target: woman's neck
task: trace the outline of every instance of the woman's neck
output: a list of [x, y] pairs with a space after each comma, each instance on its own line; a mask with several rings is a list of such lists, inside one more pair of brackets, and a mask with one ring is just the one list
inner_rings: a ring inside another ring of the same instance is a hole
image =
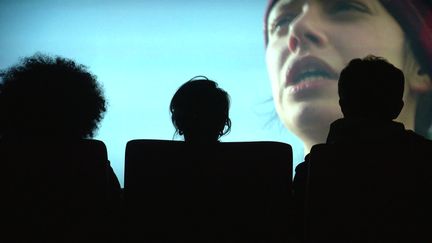
[[414, 130], [415, 126], [416, 107], [417, 103], [415, 97], [411, 96], [407, 96], [409, 97], [405, 100], [405, 104], [401, 112], [395, 121], [399, 122], [403, 124], [404, 124], [405, 128], [410, 130]]

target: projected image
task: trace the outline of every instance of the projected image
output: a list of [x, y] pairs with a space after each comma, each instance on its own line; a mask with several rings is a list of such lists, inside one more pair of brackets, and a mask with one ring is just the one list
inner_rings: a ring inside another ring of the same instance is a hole
[[[364, 57], [370, 54], [384, 57], [404, 72], [406, 80], [405, 84], [404, 101], [405, 105], [397, 120], [403, 123], [407, 129], [411, 129], [423, 135], [428, 136], [431, 120], [432, 30], [432, 14], [430, 5], [425, 1], [376, 1], [372, 0], [352, 1], [302, 1], [280, 0], [270, 2], [266, 11], [265, 28], [266, 56], [267, 67], [271, 81], [275, 106], [280, 119], [290, 131], [297, 135], [303, 142], [306, 154], [314, 144], [325, 142], [331, 123], [342, 116], [338, 103], [337, 82], [341, 69], [353, 58]], [[374, 88], [374, 84], [364, 80], [364, 85]], [[382, 93], [382, 98], [386, 99], [386, 94]], [[365, 93], [365, 100], [369, 95]]]

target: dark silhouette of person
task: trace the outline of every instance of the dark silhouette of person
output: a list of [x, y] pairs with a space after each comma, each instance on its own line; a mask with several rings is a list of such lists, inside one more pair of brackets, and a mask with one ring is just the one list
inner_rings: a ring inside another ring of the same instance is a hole
[[171, 119], [177, 133], [184, 136], [185, 142], [197, 144], [204, 143], [204, 144], [218, 142], [220, 137], [230, 132], [231, 126], [231, 121], [229, 117], [230, 98], [227, 92], [219, 87], [215, 81], [211, 80], [204, 76], [196, 76], [182, 85], [176, 92], [173, 97], [170, 104]]
[[364, 58], [354, 58], [341, 72], [338, 84], [339, 103], [344, 117], [331, 123], [326, 143], [313, 146], [310, 153], [305, 157], [305, 161], [297, 166], [293, 186], [294, 196], [296, 203], [299, 239], [309, 242], [392, 242], [429, 242], [431, 238], [427, 238], [428, 230], [432, 225], [428, 222], [431, 215], [430, 205], [431, 181], [432, 142], [410, 130], [406, 130], [403, 124], [394, 121], [403, 108], [404, 78], [403, 72], [383, 58], [371, 55]]
[[[169, 214], [170, 222], [176, 225], [167, 231], [176, 232], [177, 242], [181, 239], [194, 242], [278, 242], [287, 237], [288, 213], [286, 209], [290, 207], [291, 175], [289, 168], [291, 168], [291, 149], [284, 146], [278, 147], [277, 143], [222, 142], [218, 140], [231, 130], [231, 121], [229, 117], [230, 95], [215, 82], [204, 76], [196, 76], [180, 86], [173, 96], [170, 105], [171, 119], [177, 133], [184, 136], [184, 141], [171, 141], [164, 155], [157, 158], [172, 158], [167, 161], [159, 162], [158, 166], [164, 165], [164, 175], [173, 175], [162, 177], [162, 183], [158, 182], [152, 177], [153, 185], [169, 185], [160, 191], [169, 196], [175, 195], [176, 203], [168, 209], [162, 208], [156, 216], [163, 214], [176, 207], [176, 211]], [[172, 199], [165, 199], [156, 206], [150, 207], [155, 213], [164, 202], [172, 202]], [[167, 230], [167, 222], [161, 227]], [[187, 217], [190, 222], [181, 222]], [[175, 169], [170, 171], [170, 166]]]
[[2, 72], [2, 78], [0, 98], [1, 103], [0, 132], [1, 137], [29, 137], [33, 136], [52, 137], [85, 138], [92, 137], [106, 110], [106, 102], [101, 88], [97, 81], [95, 76], [87, 71], [84, 66], [62, 57], [52, 57], [38, 53], [30, 57], [25, 58], [17, 65]]
[[[0, 97], [0, 140], [4, 143], [11, 141], [23, 141], [23, 144], [36, 148], [45, 141], [55, 141], [52, 145], [61, 144], [61, 141], [72, 141], [92, 138], [106, 110], [106, 101], [101, 87], [97, 80], [96, 76], [89, 72], [86, 67], [69, 59], [58, 56], [53, 56], [37, 53], [31, 56], [23, 58], [19, 63], [1, 72]], [[107, 198], [113, 206], [120, 204], [120, 184], [108, 161], [104, 161], [106, 169]], [[61, 161], [57, 161], [59, 165], [55, 168], [46, 168], [43, 161], [35, 155], [25, 155], [28, 151], [21, 151], [27, 161], [18, 161], [23, 164], [10, 165], [15, 170], [19, 170], [21, 174], [32, 174], [31, 168], [35, 165], [46, 170], [57, 170], [60, 175]], [[27, 181], [19, 176], [21, 181], [16, 183], [24, 185], [20, 190], [28, 190], [38, 183], [37, 181]], [[44, 201], [39, 201], [34, 204], [35, 209], [43, 205]], [[62, 151], [47, 151], [51, 156]], [[49, 181], [54, 178], [41, 178], [41, 181]], [[21, 236], [26, 237], [26, 232], [22, 232]], [[44, 219], [40, 218], [41, 226]], [[46, 188], [47, 191], [55, 189]], [[40, 150], [46, 150], [42, 146]], [[75, 157], [71, 153], [70, 158]], [[56, 175], [56, 171], [50, 174]], [[14, 182], [17, 178], [12, 178]]]

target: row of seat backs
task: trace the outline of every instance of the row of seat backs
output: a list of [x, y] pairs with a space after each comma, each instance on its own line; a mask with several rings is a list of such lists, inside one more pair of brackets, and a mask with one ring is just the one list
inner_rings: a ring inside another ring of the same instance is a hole
[[[113, 212], [109, 181], [110, 171], [105, 144], [101, 141], [89, 139], [65, 140], [49, 138], [24, 138], [26, 139], [0, 140], [0, 160], [2, 164], [2, 185], [6, 185], [5, 196], [2, 200], [4, 213], [2, 218], [4, 229], [8, 234], [1, 234], [6, 238], [11, 237], [14, 241], [24, 240], [47, 242], [90, 242], [105, 236], [108, 221], [111, 217]], [[9, 239], [4, 242], [15, 242]]]
[[[261, 231], [282, 231], [286, 229], [287, 216], [289, 210], [292, 170], [292, 153], [290, 145], [274, 142], [258, 142], [222, 143], [214, 147], [198, 146], [191, 147], [182, 142], [154, 140], [134, 140], [127, 143], [125, 166], [125, 189], [127, 212], [136, 213], [133, 219], [140, 222], [127, 225], [146, 233], [163, 230], [165, 232], [188, 232], [182, 225], [190, 227], [197, 226], [194, 230], [209, 234], [209, 229], [226, 233], [230, 231], [242, 232], [254, 230]], [[102, 141], [89, 139], [69, 141], [54, 139], [32, 139], [4, 140], [0, 141], [0, 158], [4, 170], [3, 183], [6, 187], [2, 220], [5, 226], [3, 240], [15, 237], [32, 240], [67, 242], [86, 242], [106, 237], [110, 230], [123, 232], [124, 227], [117, 229], [117, 221], [123, 218], [113, 214], [110, 202], [109, 167], [106, 147]], [[195, 224], [181, 224], [190, 218]]]
[[146, 236], [157, 235], [166, 235], [174, 232], [177, 236], [186, 234], [201, 235], [232, 235], [254, 237], [258, 235], [287, 234], [291, 204], [292, 150], [290, 145], [284, 143], [267, 141], [247, 142], [225, 142], [209, 145], [193, 145], [180, 141], [156, 140], [148, 140], [142, 139], [129, 141], [126, 147], [124, 196], [125, 197], [127, 216], [132, 229], [137, 226], [135, 233], [146, 232]]

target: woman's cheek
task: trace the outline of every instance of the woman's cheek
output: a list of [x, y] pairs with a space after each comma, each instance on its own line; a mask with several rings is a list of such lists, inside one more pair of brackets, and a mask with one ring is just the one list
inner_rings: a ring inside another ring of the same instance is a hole
[[277, 97], [281, 91], [281, 85], [280, 87], [281, 82], [282, 68], [283, 64], [282, 59], [280, 55], [279, 56], [280, 52], [279, 53], [273, 50], [268, 50], [266, 58], [268, 72], [271, 83], [273, 95], [273, 97]]

